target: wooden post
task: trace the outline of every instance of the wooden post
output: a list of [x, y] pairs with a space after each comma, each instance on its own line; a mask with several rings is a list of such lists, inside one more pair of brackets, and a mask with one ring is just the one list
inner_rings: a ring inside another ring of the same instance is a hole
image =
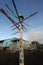
[[20, 24], [20, 42], [19, 53], [19, 65], [24, 65], [24, 54], [23, 43], [23, 31], [21, 23]]

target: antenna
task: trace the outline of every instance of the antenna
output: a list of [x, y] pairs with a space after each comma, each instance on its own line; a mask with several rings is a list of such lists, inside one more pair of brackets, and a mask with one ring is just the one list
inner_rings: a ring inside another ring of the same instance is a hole
[[[20, 33], [20, 46], [19, 46], [19, 65], [24, 65], [24, 48], [23, 48], [23, 32], [25, 31], [26, 32], [27, 30], [26, 27], [23, 25], [23, 23], [26, 24], [27, 26], [30, 26], [27, 23], [25, 23], [25, 20], [27, 20], [28, 18], [32, 17], [32, 16], [37, 14], [37, 12], [35, 12], [30, 15], [27, 17], [25, 19], [23, 15], [21, 15], [18, 13], [17, 7], [16, 8], [15, 1], [14, 0], [12, 0], [13, 5], [16, 12], [16, 15], [14, 13], [12, 10], [7, 4], [5, 4], [6, 6], [10, 11], [12, 14], [15, 15], [16, 18], [20, 21], [17, 23], [7, 13], [2, 7], [0, 10], [10, 21], [14, 25], [12, 27], [14, 27], [15, 26], [15, 28], [13, 28], [15, 30], [17, 28], [19, 30], [19, 33]], [[12, 34], [14, 34], [18, 33], [18, 32]], [[17, 15], [17, 17], [16, 16]]]

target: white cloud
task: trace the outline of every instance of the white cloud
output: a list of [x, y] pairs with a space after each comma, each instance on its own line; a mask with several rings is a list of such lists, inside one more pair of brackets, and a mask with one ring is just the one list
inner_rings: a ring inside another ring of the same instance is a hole
[[39, 42], [43, 43], [43, 31], [39, 29], [33, 29], [33, 31], [32, 29], [30, 33], [29, 31], [27, 38], [25, 39], [28, 39], [30, 41], [41, 41]]

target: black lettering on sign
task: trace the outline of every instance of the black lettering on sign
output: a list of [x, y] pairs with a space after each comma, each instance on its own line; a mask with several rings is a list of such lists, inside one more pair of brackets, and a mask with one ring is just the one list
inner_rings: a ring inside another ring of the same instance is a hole
[[18, 60], [21, 62], [19, 63], [22, 63], [22, 59]]

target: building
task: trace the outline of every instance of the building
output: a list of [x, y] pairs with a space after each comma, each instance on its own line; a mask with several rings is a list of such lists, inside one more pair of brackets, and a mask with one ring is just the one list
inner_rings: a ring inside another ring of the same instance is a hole
[[[18, 50], [19, 50], [20, 43], [20, 39], [16, 38], [9, 38], [11, 39], [0, 40], [0, 51], [9, 51], [7, 52], [11, 51], [9, 52], [14, 52]], [[30, 45], [29, 41], [24, 40], [22, 41], [23, 43], [23, 48], [29, 50], [43, 50], [43, 44], [40, 44], [35, 41], [33, 41]]]
[[[9, 50], [8, 49], [12, 51], [10, 52], [16, 52], [14, 51], [19, 50], [20, 43], [20, 39], [16, 38], [12, 38], [10, 39], [0, 40], [0, 50], [5, 50], [5, 49]], [[24, 40], [22, 41], [23, 43], [23, 47], [24, 49], [28, 49], [29, 47], [29, 41]]]

